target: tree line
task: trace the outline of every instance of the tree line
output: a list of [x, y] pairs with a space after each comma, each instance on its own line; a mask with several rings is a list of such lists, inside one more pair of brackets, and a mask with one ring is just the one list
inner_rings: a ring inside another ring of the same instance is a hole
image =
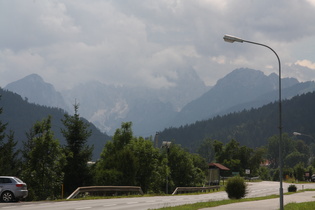
[[[50, 116], [36, 122], [26, 133], [27, 140], [23, 142], [23, 147], [20, 151], [15, 148], [14, 131], [6, 131], [7, 124], [0, 121], [0, 174], [17, 176], [27, 183], [29, 191], [28, 200], [60, 199], [62, 188], [65, 196], [71, 194], [77, 187], [95, 185], [117, 185], [140, 186], [145, 193], [170, 193], [177, 187], [204, 186], [208, 179], [208, 163], [213, 162], [221, 163], [230, 169], [224, 176], [231, 176], [235, 171], [241, 176], [258, 176], [264, 180], [279, 180], [279, 174], [278, 168], [279, 162], [279, 136], [275, 135], [267, 138], [265, 145], [253, 149], [241, 143], [240, 139], [231, 139], [225, 143], [213, 138], [204, 138], [199, 145], [196, 153], [192, 153], [171, 139], [171, 143], [166, 147], [154, 147], [152, 138], [134, 137], [132, 130], [132, 122], [123, 122], [121, 128], [117, 129], [111, 141], [106, 143], [98, 160], [93, 164], [88, 164], [92, 157], [93, 147], [87, 144], [88, 140], [92, 133], [89, 128], [89, 124], [82, 120], [78, 112], [79, 104], [74, 104], [74, 115], [65, 114], [61, 121], [64, 126], [60, 130], [67, 142], [62, 146], [55, 136], [51, 128], [52, 117]], [[290, 177], [301, 180], [307, 179], [305, 171], [311, 175], [314, 171], [314, 160], [315, 144], [297, 138], [284, 133], [282, 138], [283, 144], [284, 178]], [[250, 175], [246, 174], [246, 169], [250, 169]]]
[[[269, 137], [279, 133], [278, 125], [279, 107], [278, 102], [274, 102], [256, 109], [253, 108], [220, 116], [219, 115], [209, 119], [200, 121], [187, 125], [183, 125], [179, 127], [171, 127], [159, 132], [159, 137], [163, 139], [174, 139], [177, 144], [179, 144], [193, 152], [196, 152], [203, 139], [208, 138], [215, 139], [226, 143], [233, 139], [235, 139], [243, 145], [253, 148], [260, 147], [267, 144], [267, 140]], [[310, 92], [293, 97], [289, 100], [282, 100], [282, 118], [283, 132], [291, 134], [295, 131], [315, 136], [314, 128], [315, 124], [314, 118], [315, 114], [315, 92]]]
[[[26, 133], [27, 140], [23, 142], [23, 148], [19, 150], [15, 149], [16, 143], [13, 130], [6, 134], [6, 130], [7, 124], [0, 121], [0, 175], [18, 176], [27, 183], [29, 192], [28, 200], [41, 200], [61, 198], [63, 188], [64, 190], [64, 196], [71, 194], [77, 187], [95, 185], [117, 185], [140, 186], [145, 193], [159, 193], [170, 192], [177, 186], [201, 186], [204, 181], [204, 175], [207, 165], [204, 159], [197, 155], [191, 154], [179, 145], [172, 144], [168, 149], [155, 148], [151, 139], [145, 139], [141, 137], [134, 137], [132, 130], [132, 123], [128, 122], [122, 123], [121, 128], [117, 129], [111, 141], [108, 141], [105, 145], [98, 161], [94, 164], [89, 163], [92, 157], [93, 147], [87, 144], [88, 139], [91, 135], [89, 124], [83, 121], [78, 113], [79, 104], [74, 104], [74, 115], [65, 114], [62, 120], [63, 126], [61, 132], [66, 140], [65, 145], [61, 145], [59, 140], [55, 136], [51, 128], [52, 116], [48, 116], [45, 118], [36, 122]], [[2, 108], [0, 108], [0, 116], [2, 113]]]
[[[6, 131], [7, 124], [0, 121], [0, 175], [17, 176], [27, 183], [29, 192], [28, 200], [40, 200], [60, 198], [61, 194], [62, 185], [65, 185], [65, 192], [69, 193], [74, 190], [77, 186], [85, 185], [91, 182], [92, 177], [90, 169], [88, 167], [87, 162], [91, 160], [92, 156], [93, 147], [87, 145], [87, 141], [92, 132], [89, 129], [89, 124], [83, 121], [78, 114], [78, 109], [79, 105], [75, 103], [74, 107], [75, 111], [74, 115], [65, 114], [62, 122], [65, 127], [60, 129], [66, 140], [66, 145], [61, 145], [58, 139], [55, 137], [51, 127], [52, 117], [49, 115], [48, 117], [36, 122], [26, 133], [27, 140], [23, 142], [23, 149], [15, 149], [17, 143], [14, 139], [14, 132], [10, 130], [7, 136]], [[2, 115], [2, 107], [0, 113]]]

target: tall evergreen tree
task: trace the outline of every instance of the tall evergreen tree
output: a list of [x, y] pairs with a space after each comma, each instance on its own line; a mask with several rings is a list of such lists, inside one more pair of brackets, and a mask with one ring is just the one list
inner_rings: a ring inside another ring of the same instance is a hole
[[88, 129], [89, 125], [82, 120], [79, 115], [78, 112], [79, 105], [76, 103], [74, 106], [74, 110], [75, 112], [73, 116], [66, 114], [64, 115], [65, 119], [61, 120], [65, 127], [65, 129], [61, 129], [61, 131], [66, 140], [65, 152], [67, 161], [64, 170], [65, 175], [64, 180], [65, 191], [67, 195], [68, 194], [72, 193], [76, 188], [90, 184], [92, 181], [92, 177], [90, 169], [87, 163], [92, 159], [93, 146], [88, 146], [87, 143], [88, 138], [91, 136], [92, 132]]
[[60, 197], [60, 195], [63, 177], [62, 169], [65, 161], [65, 158], [58, 140], [54, 138], [54, 135], [51, 129], [51, 115], [49, 117], [40, 121], [36, 122], [27, 135], [28, 141], [24, 143], [24, 148], [22, 152], [23, 156], [23, 165], [22, 178], [28, 185], [29, 190], [29, 194], [28, 199], [35, 200], [39, 200], [52, 199]]
[[11, 131], [10, 132], [7, 136], [7, 142], [3, 142], [0, 146], [0, 173], [1, 175], [5, 175], [18, 176], [20, 165], [20, 161], [18, 158], [19, 150], [16, 151], [15, 148], [17, 144], [17, 143], [14, 139], [14, 133], [15, 132]]
[[[2, 123], [4, 122], [0, 121], [0, 147], [1, 145], [2, 144], [5, 137], [5, 132], [7, 124], [8, 123]], [[1, 108], [0, 106], [0, 115], [2, 114], [3, 110], [2, 106]], [[1, 96], [0, 94], [0, 98], [1, 100]]]
[[[15, 151], [15, 147], [17, 143], [17, 142], [14, 141], [14, 135], [13, 131], [10, 131], [9, 135], [6, 135], [5, 130], [6, 132], [7, 123], [2, 123], [2, 121], [0, 121], [0, 174], [3, 175], [12, 175], [17, 176], [18, 168], [18, 158], [17, 160], [18, 151]], [[3, 111], [3, 107], [0, 107], [0, 115], [1, 115]], [[7, 137], [7, 141], [5, 143], [5, 141], [6, 136]], [[1, 96], [0, 94], [0, 98], [1, 100]]]

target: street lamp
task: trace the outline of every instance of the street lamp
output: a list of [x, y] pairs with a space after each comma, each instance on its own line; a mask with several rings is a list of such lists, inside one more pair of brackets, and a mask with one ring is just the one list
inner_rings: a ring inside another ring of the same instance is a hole
[[297, 132], [293, 132], [293, 135], [296, 136], [306, 136], [314, 140], [314, 137], [310, 135]]
[[282, 144], [282, 118], [281, 91], [281, 65], [279, 57], [275, 51], [270, 47], [264, 44], [259, 43], [246, 40], [234, 36], [228, 35], [224, 35], [223, 40], [230, 43], [238, 42], [242, 43], [244, 42], [248, 43], [262, 46], [267, 48], [271, 50], [276, 56], [278, 60], [279, 68], [279, 135], [280, 133], [279, 142], [279, 174], [280, 186], [279, 190], [280, 198], [280, 210], [283, 210], [283, 185], [282, 181], [283, 177], [283, 172]]

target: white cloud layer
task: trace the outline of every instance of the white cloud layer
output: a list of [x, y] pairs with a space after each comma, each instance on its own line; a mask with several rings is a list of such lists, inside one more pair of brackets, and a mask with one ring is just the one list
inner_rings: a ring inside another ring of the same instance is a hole
[[[207, 85], [214, 85], [217, 80], [236, 68], [247, 67], [262, 70], [267, 74], [278, 71], [277, 60], [271, 51], [258, 46], [236, 43], [230, 44], [223, 41], [223, 35], [227, 33], [249, 40], [260, 42], [271, 46], [278, 54], [282, 63], [296, 63], [294, 72], [290, 66], [283, 68], [283, 76], [292, 76], [302, 80], [306, 78], [314, 80], [315, 46], [315, 0], [266, 0], [262, 1], [248, 0], [135, 0], [81, 0], [71, 1], [9, 0], [0, 2], [0, 87], [32, 73], [36, 73], [42, 76], [44, 80], [53, 84], [59, 89], [67, 88], [89, 80], [98, 80], [104, 83], [148, 86], [157, 88], [173, 86], [169, 78], [176, 78], [176, 70], [192, 66]], [[310, 70], [297, 73], [298, 66], [311, 68]]]

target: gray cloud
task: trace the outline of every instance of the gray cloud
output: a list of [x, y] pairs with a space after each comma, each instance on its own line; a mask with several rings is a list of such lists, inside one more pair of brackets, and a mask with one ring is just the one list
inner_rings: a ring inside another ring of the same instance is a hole
[[[236, 68], [243, 67], [248, 67], [262, 70], [266, 73], [276, 72], [277, 64], [275, 56], [267, 50], [260, 47], [236, 43], [232, 45], [224, 42], [222, 38], [226, 32], [249, 40], [261, 42], [272, 46], [280, 56], [283, 65], [288, 64], [288, 68], [284, 68], [283, 76], [295, 76], [302, 80], [306, 78], [315, 79], [304, 75], [313, 75], [315, 59], [315, 30], [313, 22], [315, 18], [315, 4], [310, 0], [299, 1], [293, 0], [281, 0], [277, 1], [269, 0], [260, 1], [250, 0], [237, 0], [233, 1], [223, 0], [122, 0], [108, 1], [102, 0], [89, 1], [85, 0], [67, 1], [11, 0], [0, 2], [0, 25], [1, 29], [0, 40], [0, 86], [4, 85], [32, 73], [38, 73], [47, 81], [55, 85], [58, 89], [67, 88], [82, 82], [90, 80], [98, 80], [105, 83], [149, 86], [159, 88], [173, 85], [171, 78], [176, 78], [176, 70], [187, 67], [193, 67], [199, 75], [207, 84], [212, 85], [220, 78]], [[297, 74], [298, 65], [294, 65], [294, 71], [292, 65], [303, 59], [309, 60]], [[309, 71], [305, 71], [305, 67], [310, 67]]]

